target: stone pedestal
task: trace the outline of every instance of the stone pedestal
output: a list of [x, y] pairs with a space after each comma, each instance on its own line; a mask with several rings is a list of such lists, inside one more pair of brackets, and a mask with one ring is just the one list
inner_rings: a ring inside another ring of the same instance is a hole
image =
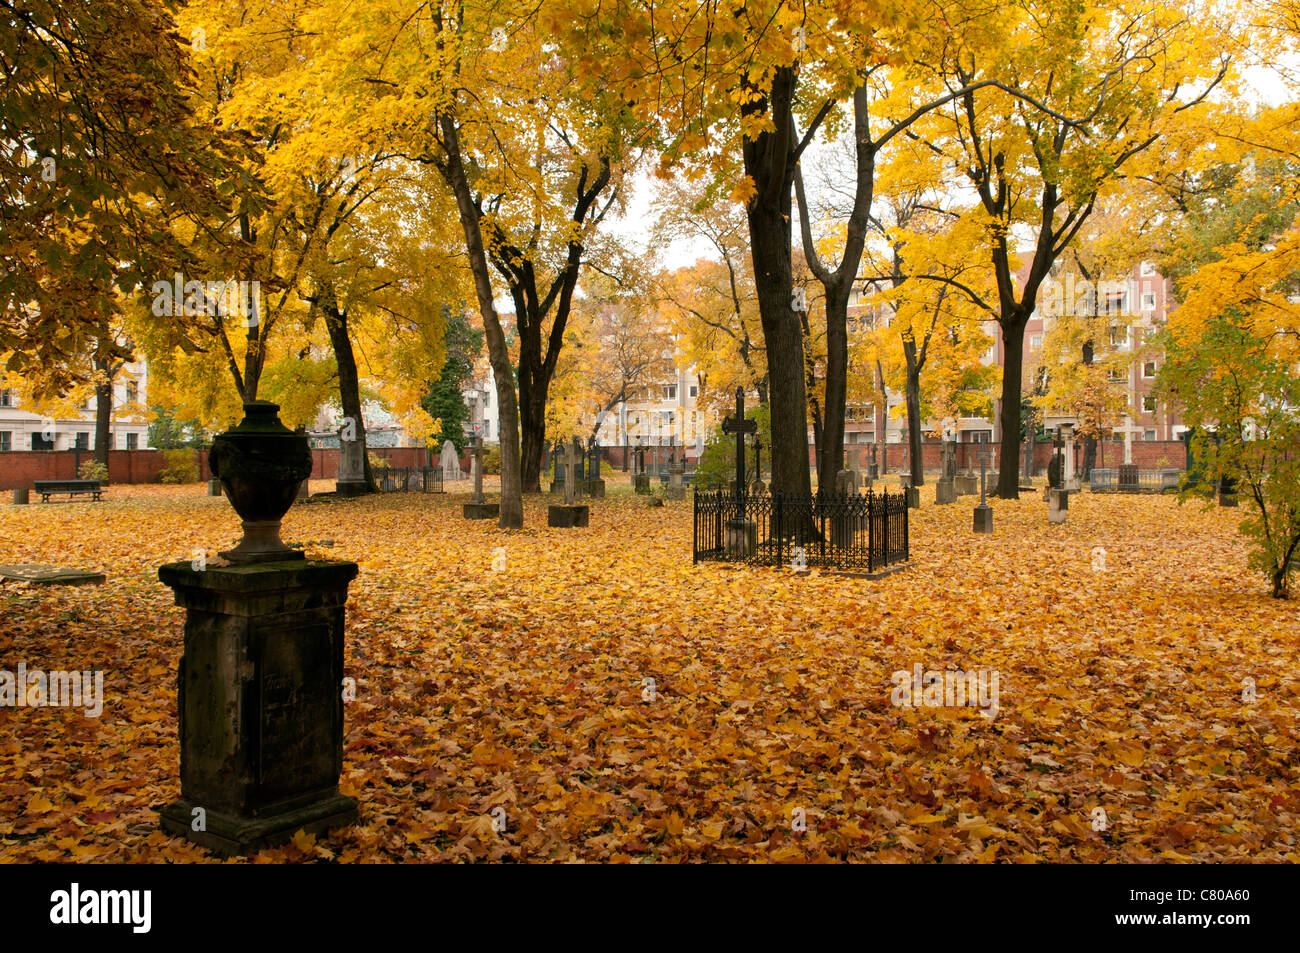
[[1062, 488], [1056, 488], [1049, 491], [1049, 509], [1048, 514], [1050, 523], [1065, 523], [1068, 515], [1068, 507], [1069, 491]]
[[217, 478], [208, 479], [207, 491], [207, 495], [217, 497], [222, 495], [221, 481]]
[[548, 506], [548, 526], [554, 528], [580, 528], [589, 526], [589, 506], [580, 504], [554, 504]]
[[364, 476], [363, 446], [359, 440], [345, 440], [340, 442], [339, 467], [336, 483], [336, 492], [338, 496], [352, 496], [363, 495], [368, 491]]
[[606, 484], [604, 480], [599, 478], [586, 480], [583, 485], [583, 493], [590, 498], [597, 499], [603, 499], [606, 495]]
[[955, 478], [954, 483], [956, 492], [958, 496], [974, 495], [978, 493], [978, 478], [973, 474], [961, 474]]
[[633, 488], [635, 493], [640, 494], [647, 494], [651, 492], [650, 477], [648, 473], [643, 472], [633, 475]]
[[724, 527], [725, 541], [725, 549], [727, 557], [733, 559], [747, 558], [755, 554], [757, 546], [757, 525], [753, 520], [734, 519], [726, 522]]
[[913, 509], [920, 509], [920, 495], [919, 488], [915, 487], [905, 487], [908, 508]]
[[356, 821], [357, 801], [338, 792], [343, 746], [344, 609], [349, 584], [359, 571], [356, 563], [337, 561], [286, 561], [194, 570], [187, 561], [160, 566], [158, 577], [175, 591], [176, 603], [187, 610], [183, 653], [178, 672], [181, 798], [161, 811], [163, 829], [224, 854], [247, 853], [290, 838], [298, 830], [317, 832]]
[[13, 491], [12, 501], [14, 505], [27, 505], [29, 502], [29, 488], [15, 488]]
[[954, 482], [945, 479], [939, 481], [936, 485], [936, 504], [948, 504], [955, 503], [957, 498], [956, 488]]
[[985, 503], [974, 506], [973, 527], [974, 533], [993, 533], [993, 509]]
[[500, 502], [470, 502], [463, 505], [463, 517], [467, 519], [494, 519], [499, 518]]

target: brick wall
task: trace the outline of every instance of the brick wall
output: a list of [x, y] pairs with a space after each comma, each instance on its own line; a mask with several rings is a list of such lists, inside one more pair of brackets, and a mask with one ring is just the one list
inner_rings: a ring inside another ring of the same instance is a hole
[[[1186, 454], [1182, 440], [1164, 441], [1137, 441], [1133, 442], [1132, 460], [1138, 467], [1153, 469], [1165, 466], [1181, 469], [1185, 467]], [[992, 450], [991, 470], [997, 470], [1001, 455], [1000, 444], [957, 443], [956, 448], [956, 464], [959, 471], [968, 469], [978, 473], [980, 453]], [[910, 470], [910, 452], [907, 444], [883, 444], [878, 455], [883, 471], [893, 473]], [[1098, 444], [1096, 466], [1115, 468], [1124, 461], [1124, 446], [1122, 442], [1104, 441]], [[938, 474], [940, 467], [942, 440], [924, 440], [922, 444], [924, 472]], [[1052, 442], [1034, 444], [1034, 474], [1045, 474], [1054, 449]], [[861, 468], [865, 470], [870, 458], [866, 445], [850, 445], [849, 451], [858, 453]], [[1081, 469], [1083, 458], [1083, 443], [1078, 439], [1075, 443], [1076, 471]], [[1018, 456], [1017, 467], [1023, 466], [1023, 444]], [[810, 466], [816, 466], [815, 457], [810, 446]]]
[[[36, 480], [76, 479], [79, 464], [94, 459], [92, 451], [0, 451], [0, 491], [23, 487], [31, 488]], [[112, 484], [157, 483], [166, 463], [163, 452], [157, 450], [109, 451], [109, 479]], [[429, 466], [428, 452], [422, 448], [380, 448], [371, 451], [373, 456], [387, 461], [391, 467]], [[312, 479], [331, 479], [337, 477], [339, 450], [335, 449], [312, 450], [313, 466]], [[211, 475], [205, 450], [195, 450], [201, 481], [206, 481]], [[469, 460], [468, 455], [461, 460], [462, 469], [468, 472]]]

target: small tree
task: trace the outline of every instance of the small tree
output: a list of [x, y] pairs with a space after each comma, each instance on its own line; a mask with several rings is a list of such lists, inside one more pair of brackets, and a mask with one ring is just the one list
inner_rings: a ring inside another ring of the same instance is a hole
[[[1300, 377], [1294, 372], [1295, 347], [1283, 334], [1261, 333], [1233, 309], [1207, 322], [1198, 335], [1172, 329], [1166, 336], [1167, 359], [1161, 373], [1160, 386], [1165, 394], [1183, 405], [1185, 422], [1201, 431], [1193, 438], [1194, 450], [1211, 479], [1234, 481], [1251, 506], [1239, 530], [1255, 543], [1248, 564], [1268, 576], [1274, 598], [1288, 598], [1300, 551]], [[1183, 487], [1183, 498], [1191, 492], [1190, 486]]]

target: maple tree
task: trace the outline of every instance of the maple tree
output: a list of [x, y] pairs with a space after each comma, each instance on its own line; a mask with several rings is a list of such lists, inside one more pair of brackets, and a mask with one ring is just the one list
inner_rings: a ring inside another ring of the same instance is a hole
[[[996, 295], [979, 303], [998, 316], [1004, 347], [1004, 369], [1000, 408], [1003, 460], [1016, 459], [1021, 435], [1021, 401], [1025, 329], [1044, 280], [1107, 193], [1136, 158], [1195, 119], [1198, 109], [1231, 73], [1238, 44], [1229, 20], [1175, 7], [1144, 7], [1121, 0], [1105, 0], [1064, 9], [1023, 0], [991, 15], [974, 39], [959, 34], [942, 58], [920, 65], [936, 89], [965, 87], [992, 72], [1019, 93], [1013, 96], [997, 86], [968, 91], [945, 107], [926, 114], [924, 136], [976, 193], [987, 231], [985, 246], [995, 276]], [[1017, 468], [1003, 466], [999, 473], [998, 496], [1009, 500], [1018, 497]], [[1028, 237], [1027, 265], [1018, 277], [1017, 236]]]
[[[0, 2], [0, 59], [5, 77], [0, 102], [0, 251], [10, 266], [0, 271], [0, 354], [8, 371], [27, 377], [41, 395], [55, 395], [86, 376], [84, 368], [91, 354], [102, 365], [131, 357], [115, 338], [102, 335], [101, 327], [120, 313], [122, 296], [193, 259], [174, 233], [176, 229], [218, 237], [232, 216], [257, 208], [260, 190], [246, 139], [203, 120], [196, 111], [191, 68], [173, 17], [177, 5], [169, 0], [128, 0], [124, 3], [90, 5], [57, 0], [33, 4]], [[223, 255], [237, 262], [246, 251], [233, 235], [219, 241]]]

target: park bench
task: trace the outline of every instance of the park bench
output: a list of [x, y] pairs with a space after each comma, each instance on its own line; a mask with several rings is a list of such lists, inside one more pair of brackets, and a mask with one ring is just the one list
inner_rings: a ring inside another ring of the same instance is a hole
[[56, 494], [66, 493], [71, 497], [84, 494], [91, 494], [94, 501], [100, 501], [102, 490], [102, 483], [98, 480], [93, 480], [71, 479], [73, 480], [42, 480], [34, 481], [34, 490], [42, 496], [42, 503], [48, 502], [51, 495]]

